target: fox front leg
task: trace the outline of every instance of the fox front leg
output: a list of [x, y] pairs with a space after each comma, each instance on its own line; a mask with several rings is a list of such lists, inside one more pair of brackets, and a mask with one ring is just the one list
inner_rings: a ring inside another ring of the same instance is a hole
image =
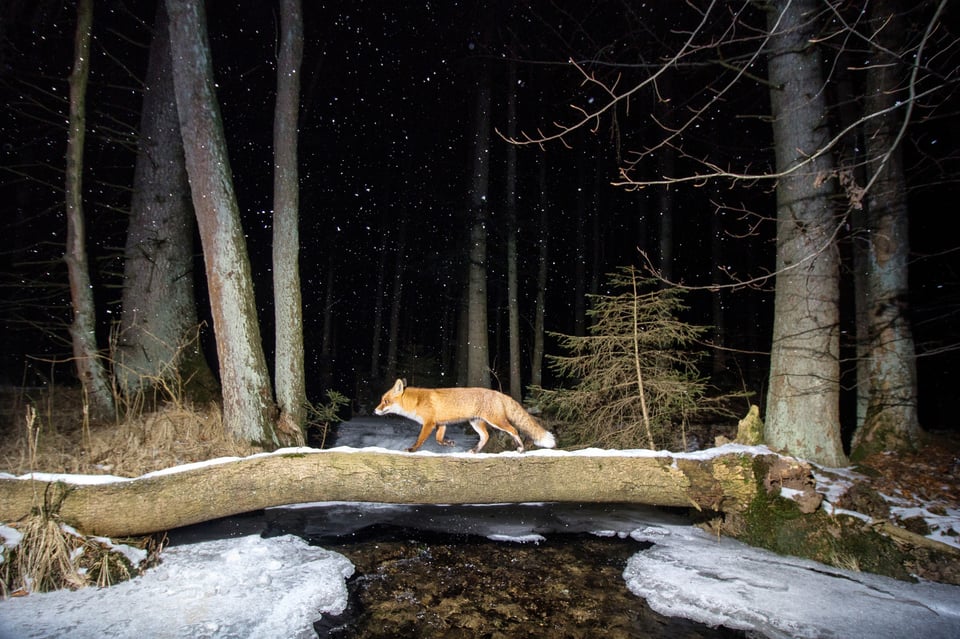
[[419, 449], [429, 436], [436, 426], [435, 422], [429, 421], [423, 423], [417, 440], [413, 446], [407, 449], [407, 452], [414, 452]]

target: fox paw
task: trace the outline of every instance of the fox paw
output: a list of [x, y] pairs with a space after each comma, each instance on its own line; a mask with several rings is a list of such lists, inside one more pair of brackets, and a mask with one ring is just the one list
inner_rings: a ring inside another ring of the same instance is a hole
[[455, 441], [450, 439], [445, 439], [442, 441], [438, 442], [440, 445], [445, 446], [453, 446], [455, 445]]

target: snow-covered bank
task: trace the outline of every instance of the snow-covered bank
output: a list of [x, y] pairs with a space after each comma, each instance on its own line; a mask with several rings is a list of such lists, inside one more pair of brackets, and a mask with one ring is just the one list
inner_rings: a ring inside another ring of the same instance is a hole
[[[633, 555], [622, 575], [631, 590], [661, 613], [751, 631], [763, 637], [885, 637], [921, 636], [927, 639], [960, 637], [960, 587], [927, 583], [911, 584], [873, 575], [844, 571], [806, 560], [780, 556], [725, 538], [718, 539], [661, 512], [629, 507], [546, 504], [458, 507], [337, 503], [268, 510], [262, 526], [277, 530], [289, 527], [309, 536], [344, 533], [383, 522], [517, 541], [584, 530], [653, 542], [654, 546]], [[240, 537], [172, 546], [165, 551], [162, 565], [131, 581], [111, 588], [32, 595], [0, 602], [0, 638], [201, 637], [222, 639], [313, 636], [312, 623], [325, 612], [336, 613], [346, 605], [345, 579], [354, 569], [342, 555], [311, 546], [294, 535], [262, 539], [257, 533]], [[248, 520], [246, 533], [257, 526]]]
[[798, 558], [781, 556], [726, 538], [717, 539], [694, 527], [656, 526], [632, 532], [634, 539], [654, 542], [654, 546], [631, 557], [623, 574], [629, 588], [659, 613], [669, 616], [680, 616], [706, 624], [746, 630], [771, 638], [819, 638], [828, 637], [894, 639], [917, 635], [926, 639], [951, 639], [960, 636], [960, 587], [931, 583], [908, 583], [866, 573], [846, 571]]
[[163, 564], [132, 580], [104, 589], [93, 588], [38, 594], [0, 601], [0, 639], [50, 639], [64, 637], [75, 639], [125, 639], [131, 637], [182, 639], [209, 638], [315, 638], [313, 623], [324, 613], [339, 614], [347, 604], [346, 578], [353, 573], [353, 565], [340, 554], [313, 547], [297, 537], [287, 536], [264, 539], [254, 535], [168, 548], [163, 554]]

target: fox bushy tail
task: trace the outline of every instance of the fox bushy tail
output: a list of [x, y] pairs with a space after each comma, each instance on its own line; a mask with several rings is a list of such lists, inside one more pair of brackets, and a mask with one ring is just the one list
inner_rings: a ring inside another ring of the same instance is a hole
[[557, 445], [553, 434], [545, 429], [525, 410], [521, 404], [508, 397], [506, 403], [506, 413], [509, 420], [519, 431], [531, 438], [536, 446], [544, 448], [553, 448]]

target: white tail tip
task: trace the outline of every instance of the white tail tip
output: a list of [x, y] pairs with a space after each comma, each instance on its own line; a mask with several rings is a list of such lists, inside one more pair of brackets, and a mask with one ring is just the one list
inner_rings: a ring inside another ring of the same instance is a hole
[[555, 438], [553, 434], [547, 431], [543, 436], [533, 442], [539, 447], [546, 448], [555, 448], [556, 444]]

